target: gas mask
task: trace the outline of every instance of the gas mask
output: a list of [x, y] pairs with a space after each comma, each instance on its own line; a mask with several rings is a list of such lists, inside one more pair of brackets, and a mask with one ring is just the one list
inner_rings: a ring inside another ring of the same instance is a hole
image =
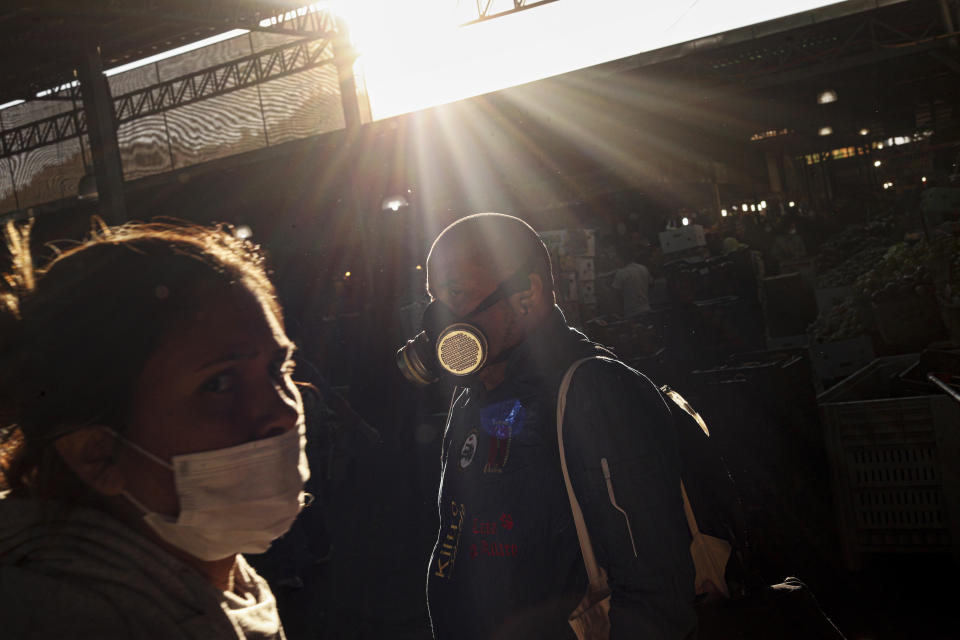
[[422, 331], [400, 348], [396, 355], [396, 363], [405, 377], [416, 385], [427, 386], [445, 377], [458, 385], [465, 386], [471, 382], [473, 376], [486, 366], [504, 361], [514, 349], [506, 349], [490, 360], [488, 339], [483, 330], [472, 319], [502, 300], [516, 293], [529, 289], [533, 260], [528, 260], [526, 264], [512, 276], [498, 285], [497, 289], [488, 296], [466, 315], [458, 317], [444, 304], [437, 300], [432, 301], [424, 311], [421, 325]]

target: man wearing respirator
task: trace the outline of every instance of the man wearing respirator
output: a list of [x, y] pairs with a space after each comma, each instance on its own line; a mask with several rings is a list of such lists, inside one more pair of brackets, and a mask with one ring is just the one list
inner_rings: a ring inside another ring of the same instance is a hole
[[563, 423], [564, 457], [599, 566], [606, 572], [611, 595], [609, 615], [610, 638], [684, 638], [694, 630], [693, 571], [679, 485], [679, 463], [670, 412], [656, 386], [568, 325], [556, 304], [549, 254], [532, 227], [516, 218], [499, 214], [479, 214], [456, 221], [434, 241], [427, 262], [427, 285], [432, 301], [423, 314], [422, 331], [398, 351], [397, 362], [407, 379], [424, 387], [442, 379], [456, 387], [443, 439], [439, 532], [428, 569], [428, 605], [436, 639], [522, 638], [526, 640], [574, 638], [568, 620], [589, 584], [561, 466], [556, 423], [557, 399], [561, 381], [570, 364], [587, 357], [569, 386]]

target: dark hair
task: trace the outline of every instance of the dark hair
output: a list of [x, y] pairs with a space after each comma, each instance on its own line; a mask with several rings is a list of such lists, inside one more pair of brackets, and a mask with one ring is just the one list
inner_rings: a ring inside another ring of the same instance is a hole
[[617, 257], [622, 264], [627, 264], [638, 261], [638, 252], [634, 247], [624, 242], [616, 245], [615, 250]]
[[29, 245], [30, 224], [19, 227], [9, 222], [5, 230], [13, 267], [3, 278], [7, 289], [0, 292], [0, 485], [16, 492], [75, 501], [86, 492], [49, 444], [67, 432], [98, 423], [121, 430], [136, 381], [148, 358], [169, 332], [184, 322], [211, 292], [233, 288], [251, 293], [282, 322], [281, 312], [257, 246], [235, 238], [227, 227], [206, 228], [187, 224], [131, 223], [112, 228], [101, 226], [88, 240], [55, 256], [47, 265], [34, 272]]
[[535, 230], [520, 218], [498, 213], [478, 213], [457, 220], [441, 232], [432, 245], [428, 262], [435, 252], [453, 250], [470, 253], [504, 278], [526, 264], [532, 264], [532, 272], [540, 275], [545, 291], [551, 294], [555, 289], [549, 251]]

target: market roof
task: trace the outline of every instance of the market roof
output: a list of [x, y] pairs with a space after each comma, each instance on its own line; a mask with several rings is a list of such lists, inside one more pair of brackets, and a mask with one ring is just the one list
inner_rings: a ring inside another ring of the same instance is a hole
[[[205, 0], [201, 3], [194, 0], [14, 0], [0, 14], [0, 104], [19, 99], [31, 99], [39, 92], [74, 80], [73, 71], [84, 51], [99, 45], [105, 68], [113, 67], [236, 28], [255, 29], [314, 37], [332, 32], [332, 24], [327, 14], [297, 12], [298, 4], [279, 0]], [[261, 28], [261, 21], [276, 17], [275, 23]]]

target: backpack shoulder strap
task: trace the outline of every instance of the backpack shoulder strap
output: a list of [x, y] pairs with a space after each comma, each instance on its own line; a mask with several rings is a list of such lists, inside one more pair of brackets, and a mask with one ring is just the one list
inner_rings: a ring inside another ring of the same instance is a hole
[[557, 406], [557, 434], [561, 467], [583, 557], [590, 585], [590, 590], [594, 591], [606, 588], [606, 576], [601, 570], [597, 562], [581, 508], [573, 489], [566, 461], [563, 437], [563, 425], [567, 393], [574, 373], [580, 365], [595, 358], [589, 357], [575, 361], [567, 370], [561, 382], [558, 395]]
[[660, 386], [660, 391], [676, 405], [694, 419], [706, 436], [710, 438], [710, 432], [705, 422], [698, 412], [688, 403], [684, 397], [667, 385]]

